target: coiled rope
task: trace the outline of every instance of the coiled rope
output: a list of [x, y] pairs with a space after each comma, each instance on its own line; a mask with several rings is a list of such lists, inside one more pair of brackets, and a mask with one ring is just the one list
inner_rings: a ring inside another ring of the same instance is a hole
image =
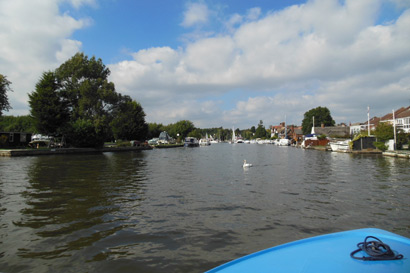
[[[352, 252], [350, 255], [352, 258], [367, 261], [392, 260], [398, 260], [403, 258], [403, 254], [396, 254], [388, 245], [384, 243], [379, 239], [373, 236], [367, 236], [364, 241], [357, 244], [358, 249]], [[358, 257], [354, 255], [357, 253], [361, 251], [365, 252], [368, 256]], [[371, 238], [376, 239], [371, 241], [367, 241]]]

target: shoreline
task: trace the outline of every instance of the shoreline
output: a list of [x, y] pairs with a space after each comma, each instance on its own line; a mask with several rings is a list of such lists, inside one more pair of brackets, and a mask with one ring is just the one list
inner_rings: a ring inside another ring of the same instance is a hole
[[[38, 149], [8, 149], [0, 150], [0, 157], [8, 157], [29, 156], [67, 154], [95, 153], [114, 152], [139, 151], [144, 150], [161, 149], [183, 147], [183, 145], [159, 145], [157, 146], [149, 146], [127, 147], [106, 147], [98, 149], [96, 148], [60, 148]], [[343, 151], [342, 153], [363, 154], [380, 154], [385, 156], [410, 159], [410, 151], [387, 151], [383, 152], [375, 149], [373, 150], [347, 151]], [[308, 148], [309, 149], [321, 151], [332, 152], [331, 150], [325, 147], [321, 146], [317, 147], [313, 146]]]
[[135, 151], [146, 150], [150, 150], [153, 148], [148, 146], [141, 146], [139, 147], [106, 147], [98, 149], [96, 148], [61, 148], [39, 149], [16, 149], [0, 150], [0, 157], [7, 157], [28, 156], [48, 155], [63, 154], [70, 154], [93, 153], [116, 152]]

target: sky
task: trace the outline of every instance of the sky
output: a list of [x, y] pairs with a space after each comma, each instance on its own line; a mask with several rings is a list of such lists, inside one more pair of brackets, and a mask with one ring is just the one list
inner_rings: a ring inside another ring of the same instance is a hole
[[398, 108], [410, 105], [410, 0], [282, 0], [278, 1], [268, 0], [191, 0], [0, 0], [0, 72], [10, 81], [13, 92], [7, 93], [12, 109], [3, 115], [29, 115], [28, 94], [35, 90], [35, 86], [44, 72], [54, 70], [78, 52], [101, 59], [111, 72], [109, 78], [115, 85], [117, 92], [131, 97], [143, 106], [147, 122], [167, 125], [182, 120], [190, 120], [199, 128], [221, 127], [246, 129], [258, 125], [261, 119], [265, 127], [283, 122], [300, 126], [305, 112], [319, 106], [328, 108], [336, 123], [366, 122], [368, 105], [371, 117], [382, 116]]

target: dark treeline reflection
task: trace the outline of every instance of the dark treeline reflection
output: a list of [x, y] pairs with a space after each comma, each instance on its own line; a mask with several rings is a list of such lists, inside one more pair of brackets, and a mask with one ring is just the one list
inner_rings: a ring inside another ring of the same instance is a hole
[[[53, 258], [70, 255], [70, 251], [77, 250], [90, 245], [122, 229], [126, 226], [127, 217], [118, 213], [122, 206], [133, 206], [136, 210], [144, 198], [144, 170], [143, 152], [136, 156], [132, 153], [128, 153], [129, 156], [113, 154], [80, 155], [70, 157], [60, 156], [36, 158], [28, 171], [29, 187], [22, 194], [26, 203], [25, 208], [21, 210], [21, 219], [13, 223], [18, 226], [31, 228], [35, 235], [42, 239], [31, 240], [27, 247], [19, 249], [19, 255], [23, 257], [34, 257]], [[133, 164], [124, 163], [128, 160], [133, 161]], [[108, 224], [116, 221], [115, 225]]]

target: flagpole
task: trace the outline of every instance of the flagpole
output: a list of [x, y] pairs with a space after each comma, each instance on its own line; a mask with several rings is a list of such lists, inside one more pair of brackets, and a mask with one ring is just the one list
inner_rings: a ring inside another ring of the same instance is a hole
[[396, 150], [396, 127], [395, 116], [395, 112], [393, 108], [393, 120], [394, 136], [394, 150]]

